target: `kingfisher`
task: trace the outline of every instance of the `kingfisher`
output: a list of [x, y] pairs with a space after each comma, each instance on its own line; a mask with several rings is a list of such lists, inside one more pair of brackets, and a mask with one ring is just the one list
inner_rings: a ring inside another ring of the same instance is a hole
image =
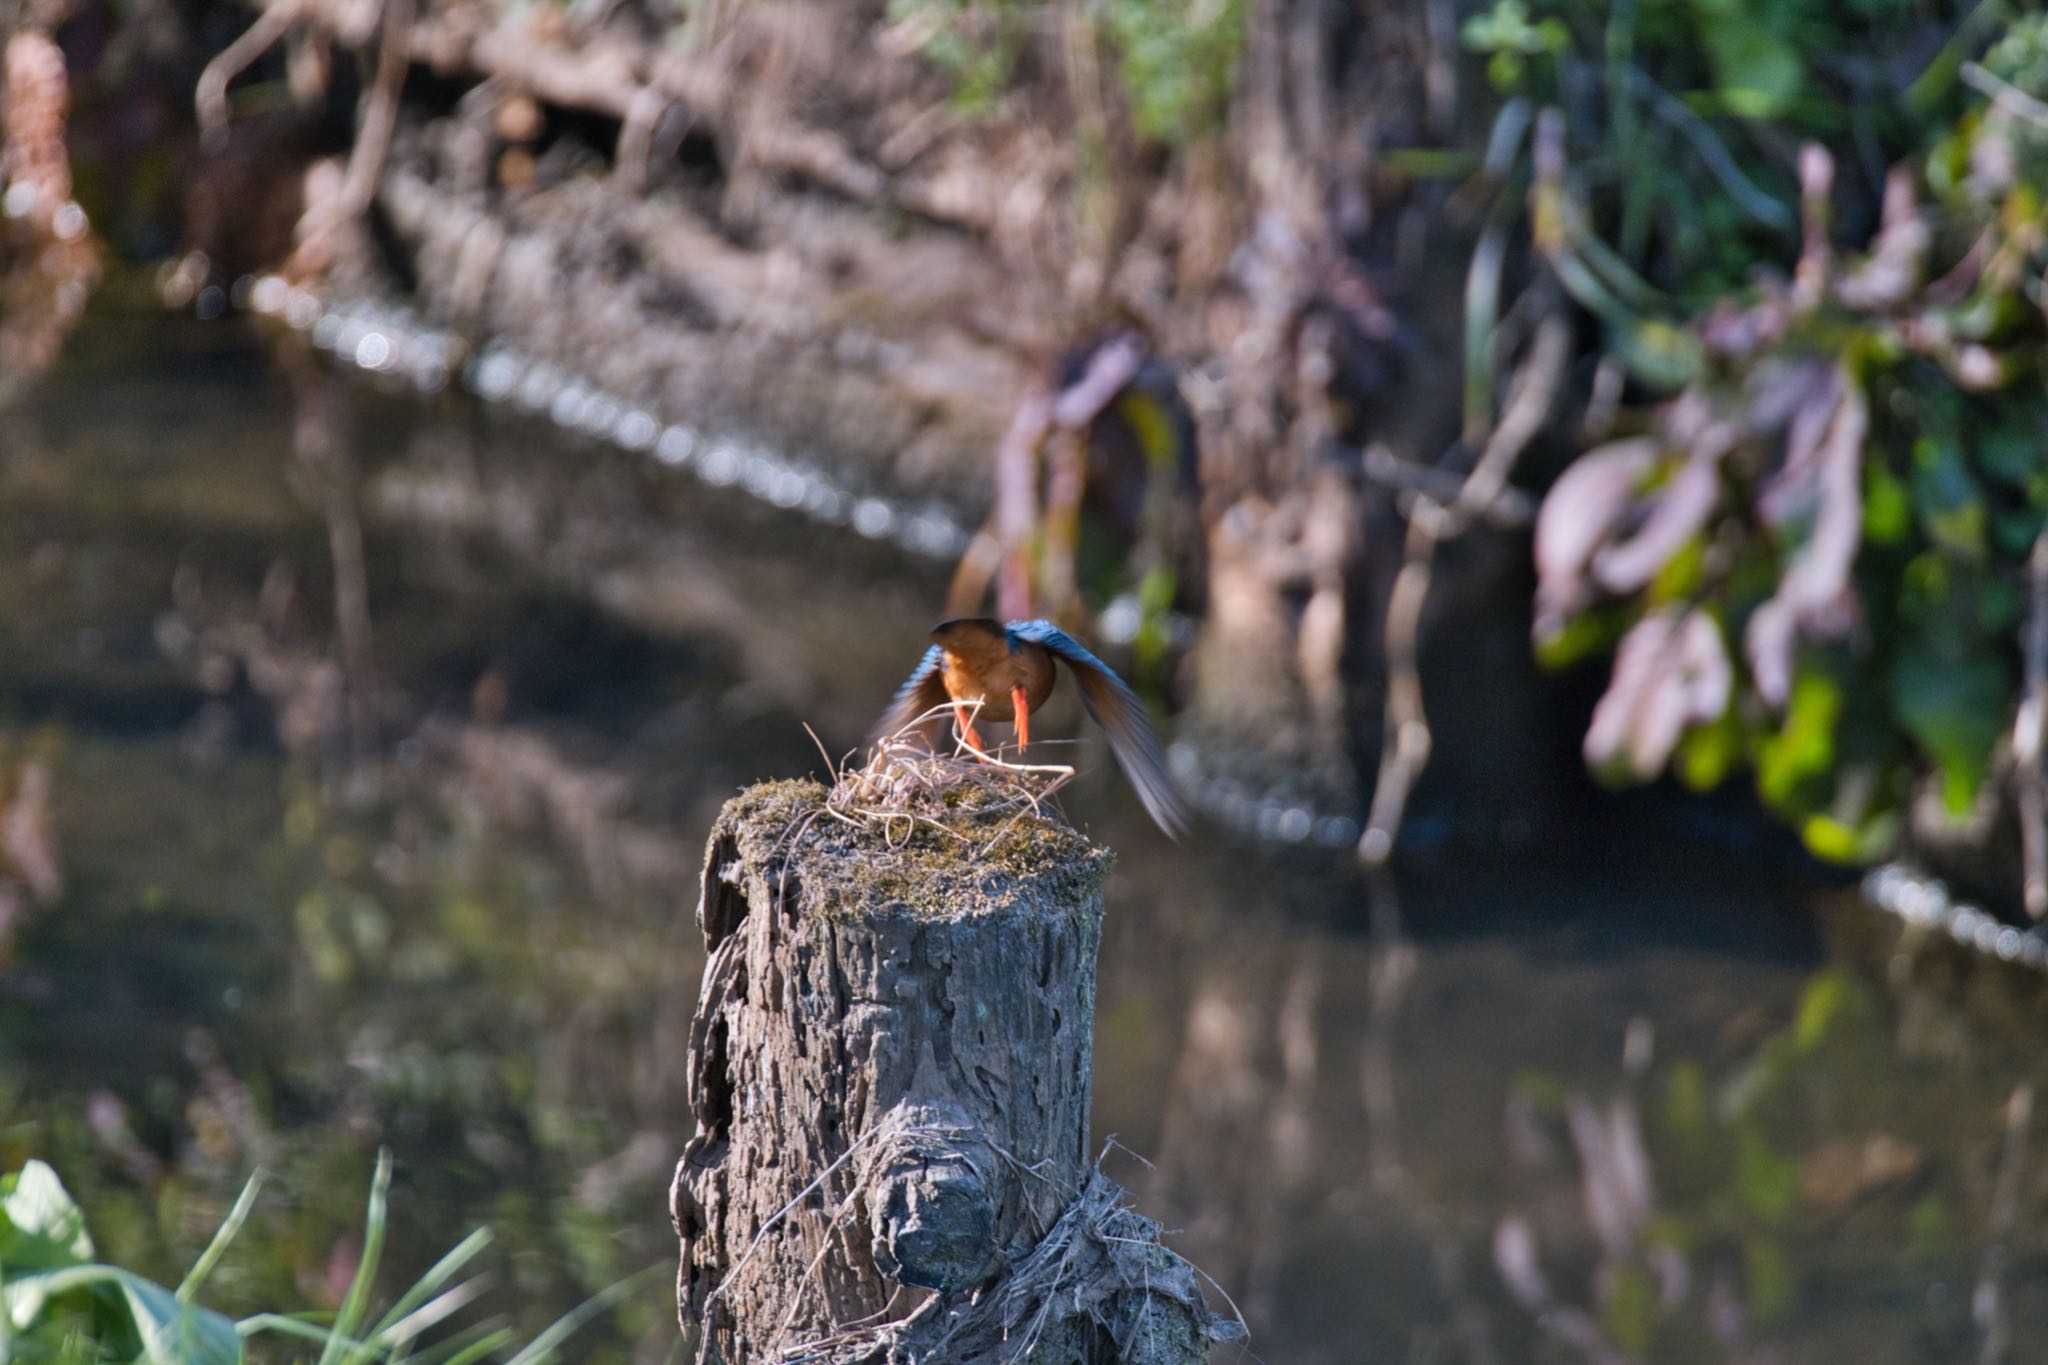
[[1057, 683], [1056, 659], [1072, 670], [1085, 710], [1104, 730], [1116, 759], [1152, 819], [1174, 839], [1186, 829], [1186, 811], [1168, 776], [1160, 746], [1142, 701], [1108, 665], [1054, 623], [1043, 619], [1000, 622], [992, 618], [972, 617], [945, 621], [932, 631], [933, 642], [870, 735], [873, 740], [898, 733], [951, 702], [962, 739], [979, 755], [988, 756], [975, 724], [977, 703], [979, 719], [1014, 723], [1019, 751], [1029, 748], [1031, 713], [1044, 704]]

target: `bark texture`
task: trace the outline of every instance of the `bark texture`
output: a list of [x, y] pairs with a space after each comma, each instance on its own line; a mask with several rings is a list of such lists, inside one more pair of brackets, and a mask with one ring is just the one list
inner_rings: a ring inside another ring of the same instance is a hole
[[690, 1095], [698, 1130], [678, 1165], [672, 1204], [681, 1246], [679, 1309], [700, 1361], [1195, 1361], [1220, 1337], [1187, 1267], [1089, 1164], [1087, 1145], [1094, 995], [1107, 855], [1067, 828], [1031, 817], [969, 830], [966, 841], [924, 829], [895, 839], [824, 816], [815, 783], [760, 785], [728, 804], [710, 836], [699, 916], [709, 953], [690, 1051]]

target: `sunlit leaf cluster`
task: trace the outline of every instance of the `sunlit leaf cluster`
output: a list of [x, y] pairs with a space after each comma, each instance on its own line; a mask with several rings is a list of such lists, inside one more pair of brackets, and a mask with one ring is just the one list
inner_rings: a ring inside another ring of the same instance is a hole
[[[1789, 274], [1764, 269], [1677, 328], [1655, 364], [1631, 368], [1677, 395], [1630, 419], [1634, 429], [1575, 460], [1549, 494], [1537, 532], [1539, 648], [1555, 661], [1616, 644], [1613, 678], [1585, 739], [1588, 761], [1614, 776], [1642, 780], [1667, 770], [1705, 788], [1747, 763], [1765, 802], [1801, 830], [1814, 853], [1849, 861], [1882, 856], [1908, 824], [1980, 816], [1995, 805], [2020, 710], [2028, 567], [2048, 522], [2048, 344], [2042, 192], [2048, 181], [2048, 115], [2020, 83], [2044, 79], [2040, 20], [2014, 26], [1978, 63], [1958, 63], [1961, 83], [1982, 94], [1886, 177], [1875, 231], [1855, 250], [1843, 248], [1834, 218], [1846, 195], [1829, 152], [1810, 141], [1799, 155], [1801, 246]], [[1568, 264], [1574, 243], [1561, 241], [1550, 252]], [[1611, 297], [1585, 301], [1624, 311]]]

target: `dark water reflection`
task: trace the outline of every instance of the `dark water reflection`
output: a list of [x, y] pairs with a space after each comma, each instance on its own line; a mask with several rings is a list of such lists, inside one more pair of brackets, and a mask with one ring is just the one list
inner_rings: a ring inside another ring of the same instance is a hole
[[[689, 917], [699, 843], [719, 802], [745, 780], [819, 766], [800, 720], [849, 745], [913, 656], [942, 584], [889, 551], [459, 401], [345, 383], [231, 325], [180, 322], [108, 305], [27, 407], [0, 419], [0, 762], [48, 758], [65, 888], [0, 950], [0, 1156], [48, 1155], [83, 1197], [104, 1253], [175, 1280], [257, 1161], [277, 1177], [212, 1292], [230, 1312], [333, 1301], [344, 1287], [374, 1149], [396, 1151], [394, 1284], [480, 1222], [499, 1232], [491, 1307], [532, 1330], [588, 1293], [673, 1253], [664, 1188], [684, 1130], [682, 1048], [700, 955]], [[1262, 1361], [1777, 1360], [2025, 1358], [2048, 1325], [2039, 1146], [2012, 1097], [2035, 1080], [2039, 993], [1900, 952], [1866, 920], [1756, 851], [1597, 822], [1574, 847], [1438, 862], [1383, 885], [1214, 836], [1166, 848], [1088, 750], [1074, 817], [1120, 848], [1101, 986], [1096, 1126], [1154, 1164], [1114, 1153], [1117, 1173], [1243, 1307]], [[580, 1348], [585, 1359], [666, 1359], [674, 1333], [660, 1277]]]

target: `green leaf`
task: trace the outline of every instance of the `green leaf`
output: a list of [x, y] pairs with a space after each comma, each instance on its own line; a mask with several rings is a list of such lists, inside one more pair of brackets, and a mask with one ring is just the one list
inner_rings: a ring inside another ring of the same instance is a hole
[[1805, 85], [1805, 66], [1796, 50], [1765, 26], [1736, 19], [1708, 25], [1704, 34], [1720, 100], [1727, 111], [1740, 117], [1761, 119], [1779, 116], [1796, 100]]
[[1697, 595], [1705, 577], [1707, 558], [1707, 543], [1705, 535], [1695, 535], [1676, 551], [1658, 570], [1645, 591], [1645, 599], [1654, 606], [1675, 602], [1689, 602]]
[[1981, 467], [1994, 478], [2020, 489], [2026, 488], [2043, 469], [2042, 447], [2040, 429], [2031, 421], [2022, 420], [1994, 426], [1979, 438], [1977, 448]]
[[1601, 1320], [1607, 1336], [1615, 1346], [1632, 1357], [1640, 1357], [1648, 1350], [1655, 1329], [1659, 1296], [1658, 1285], [1644, 1266], [1625, 1260], [1610, 1266]]
[[1968, 648], [1968, 644], [1931, 638], [1925, 630], [1911, 636], [1892, 674], [1891, 701], [1899, 721], [1928, 757], [1944, 772], [1944, 796], [1951, 812], [1959, 814], [1973, 803], [1996, 745], [2008, 723], [2013, 684], [2006, 665], [1986, 647]]
[[1783, 724], [1777, 733], [1766, 737], [1759, 746], [1757, 765], [1759, 791], [1770, 805], [1782, 809], [1792, 808], [1804, 785], [1829, 773], [1834, 761], [1836, 728], [1844, 704], [1840, 685], [1827, 674], [1808, 667], [1796, 673]]
[[2044, 520], [2040, 510], [2032, 506], [2017, 508], [2003, 508], [1993, 514], [1991, 528], [1994, 547], [2005, 556], [2015, 558], [2024, 557], [2044, 529]]
[[1553, 633], [1535, 640], [1538, 663], [1546, 669], [1559, 669], [1602, 652], [1611, 650], [1630, 624], [1619, 611], [1592, 608], [1569, 619]]
[[1695, 332], [1656, 319], [1638, 318], [1631, 322], [1611, 317], [1614, 324], [1609, 340], [1609, 347], [1633, 373], [1654, 386], [1677, 390], [1698, 377], [1705, 367], [1705, 353]]
[[1745, 1207], [1768, 1220], [1777, 1221], [1791, 1210], [1796, 1189], [1796, 1167], [1793, 1161], [1777, 1152], [1753, 1124], [1742, 1129], [1738, 1153], [1736, 1180], [1737, 1193]]
[[1561, 52], [1569, 43], [1569, 30], [1556, 18], [1548, 18], [1532, 24], [1525, 0], [1498, 0], [1491, 11], [1468, 18], [1460, 30], [1461, 41], [1468, 50], [1480, 53], [1530, 55]]
[[[237, 1332], [243, 1339], [266, 1334], [288, 1336], [326, 1347], [338, 1338], [349, 1349], [363, 1349], [366, 1344], [338, 1337], [332, 1326], [323, 1321], [308, 1321], [305, 1317], [264, 1312], [241, 1320], [236, 1325]], [[324, 1320], [326, 1315], [316, 1315]]]
[[1956, 445], [1924, 437], [1915, 444], [1911, 494], [1923, 528], [1935, 545], [1971, 563], [1982, 562], [1987, 552], [1987, 512], [1981, 491]]
[[1805, 1051], [1811, 1051], [1823, 1043], [1837, 1020], [1861, 1002], [1860, 990], [1853, 976], [1842, 968], [1822, 968], [1808, 981], [1802, 992], [1794, 1025], [1793, 1035], [1796, 1046]]
[[1675, 1133], [1696, 1135], [1705, 1132], [1709, 1117], [1708, 1089], [1704, 1070], [1697, 1062], [1687, 1059], [1675, 1064], [1667, 1077], [1663, 1108], [1663, 1120]]
[[1851, 863], [1858, 860], [1859, 841], [1857, 831], [1845, 823], [1825, 814], [1816, 814], [1808, 817], [1801, 829], [1802, 839], [1809, 851], [1822, 860], [1837, 863]]
[[1797, 1278], [1793, 1265], [1776, 1241], [1765, 1237], [1753, 1237], [1744, 1243], [1744, 1276], [1750, 1313], [1760, 1323], [1767, 1325], [1781, 1321], [1795, 1304], [1797, 1293]]
[[1873, 463], [1867, 469], [1865, 485], [1864, 534], [1874, 544], [1897, 544], [1905, 538], [1911, 527], [1912, 509], [1905, 484], [1881, 465]]
[[1827, 813], [1816, 813], [1808, 817], [1801, 829], [1802, 838], [1809, 851], [1822, 860], [1846, 864], [1871, 863], [1888, 854], [1897, 842], [1899, 819], [1893, 811], [1880, 811], [1859, 821]]
[[82, 1211], [68, 1193], [53, 1169], [41, 1160], [31, 1159], [17, 1172], [4, 1179], [0, 1200], [0, 1263], [11, 1272], [62, 1268], [90, 1262], [95, 1253]]
[[179, 1302], [171, 1290], [121, 1268], [98, 1263], [39, 1272], [15, 1278], [0, 1288], [0, 1303], [10, 1324], [19, 1329], [28, 1328], [49, 1301], [82, 1290], [112, 1292], [123, 1313], [120, 1335], [140, 1350], [140, 1359], [151, 1365], [236, 1365], [242, 1358], [241, 1338], [233, 1323], [218, 1312]]
[[122, 1271], [117, 1281], [131, 1317], [144, 1344], [144, 1357], [153, 1365], [235, 1365], [242, 1360], [242, 1339], [231, 1321], [217, 1312], [180, 1301], [173, 1292], [138, 1275]]
[[510, 1329], [501, 1328], [481, 1335], [473, 1342], [467, 1343], [446, 1358], [440, 1365], [474, 1365], [512, 1343], [514, 1337]]
[[493, 1235], [488, 1228], [478, 1228], [447, 1253], [401, 1297], [379, 1321], [371, 1334], [374, 1339], [387, 1345], [392, 1344], [391, 1331], [424, 1304], [464, 1267], [491, 1243]]
[[1689, 728], [1680, 739], [1675, 767], [1676, 774], [1685, 785], [1696, 791], [1706, 791], [1718, 786], [1742, 757], [1744, 742], [1743, 728], [1731, 705], [1730, 709], [1715, 721]]

